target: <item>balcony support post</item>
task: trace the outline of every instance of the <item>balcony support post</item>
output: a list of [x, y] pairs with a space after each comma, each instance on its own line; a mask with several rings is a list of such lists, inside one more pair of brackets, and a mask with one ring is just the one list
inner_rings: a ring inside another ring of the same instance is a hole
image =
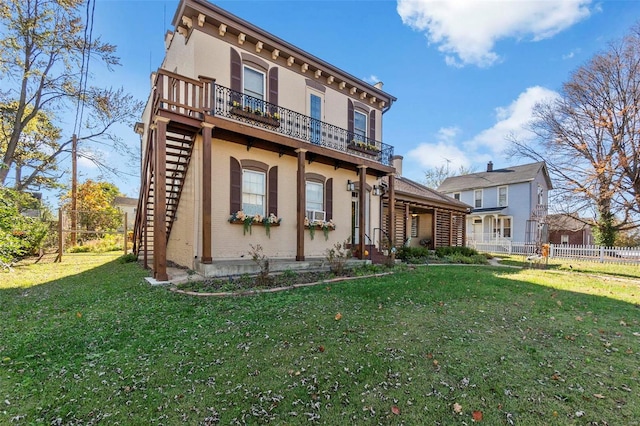
[[359, 176], [359, 192], [358, 197], [359, 209], [358, 213], [359, 215], [359, 236], [358, 255], [359, 259], [365, 259], [366, 235], [366, 231], [365, 227], [366, 221], [366, 174], [367, 166], [361, 165], [358, 166]]
[[212, 263], [212, 171], [212, 132], [214, 127], [211, 123], [201, 122], [203, 142], [202, 155], [202, 247], [201, 262], [204, 264]]
[[304, 225], [306, 214], [306, 193], [305, 170], [305, 160], [307, 149], [300, 148], [295, 151], [298, 155], [297, 182], [297, 229], [296, 236], [297, 240], [296, 249], [296, 261], [305, 261], [304, 238], [304, 232], [305, 228]]
[[169, 119], [162, 117], [156, 117], [155, 120], [157, 127], [155, 143], [154, 210], [154, 249], [153, 253], [154, 271], [154, 278], [159, 281], [168, 281], [167, 268], [167, 255], [166, 251], [167, 245], [166, 204], [166, 130]]
[[387, 228], [388, 230], [389, 246], [391, 261], [395, 261], [395, 250], [394, 250], [396, 242], [396, 235], [395, 229], [396, 225], [395, 210], [395, 173], [388, 174], [388, 224]]

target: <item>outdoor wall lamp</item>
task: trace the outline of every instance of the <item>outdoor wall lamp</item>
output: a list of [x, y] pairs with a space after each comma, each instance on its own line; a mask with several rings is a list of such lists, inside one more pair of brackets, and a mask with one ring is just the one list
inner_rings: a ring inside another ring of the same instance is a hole
[[373, 195], [376, 196], [381, 196], [385, 193], [384, 188], [383, 186], [379, 185], [374, 185], [373, 188]]
[[355, 183], [350, 180], [348, 180], [347, 183], [347, 191], [351, 191], [351, 192], [355, 191]]

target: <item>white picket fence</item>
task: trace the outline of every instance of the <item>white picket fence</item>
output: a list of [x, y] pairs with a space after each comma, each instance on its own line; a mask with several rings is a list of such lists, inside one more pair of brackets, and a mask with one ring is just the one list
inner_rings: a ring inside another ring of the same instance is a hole
[[[549, 258], [564, 259], [573, 259], [583, 261], [606, 263], [633, 264], [640, 264], [640, 247], [609, 247], [590, 245], [575, 245], [549, 244]], [[480, 242], [469, 241], [467, 245], [481, 252], [487, 252], [496, 254], [523, 255], [527, 256], [536, 254], [536, 246], [532, 244], [521, 243], [508, 241]]]

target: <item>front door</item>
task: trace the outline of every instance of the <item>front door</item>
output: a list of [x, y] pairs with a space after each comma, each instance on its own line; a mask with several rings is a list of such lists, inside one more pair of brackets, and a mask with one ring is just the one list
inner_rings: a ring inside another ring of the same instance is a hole
[[[359, 229], [360, 225], [359, 220], [359, 192], [355, 190], [352, 194], [352, 224], [351, 241], [355, 244], [359, 244]], [[365, 196], [365, 234], [368, 235], [369, 225], [369, 196], [368, 192]], [[365, 243], [369, 243], [366, 240]]]

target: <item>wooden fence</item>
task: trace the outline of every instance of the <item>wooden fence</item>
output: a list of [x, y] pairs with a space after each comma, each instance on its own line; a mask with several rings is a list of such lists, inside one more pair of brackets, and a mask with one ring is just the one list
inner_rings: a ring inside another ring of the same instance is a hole
[[[549, 244], [549, 259], [573, 259], [583, 261], [605, 263], [634, 264], [640, 264], [640, 247], [609, 247], [590, 245], [577, 245]], [[467, 245], [481, 252], [486, 252], [498, 254], [521, 255], [529, 256], [534, 254], [538, 254], [536, 245], [530, 244], [507, 241], [503, 241], [487, 242], [471, 242]]]

